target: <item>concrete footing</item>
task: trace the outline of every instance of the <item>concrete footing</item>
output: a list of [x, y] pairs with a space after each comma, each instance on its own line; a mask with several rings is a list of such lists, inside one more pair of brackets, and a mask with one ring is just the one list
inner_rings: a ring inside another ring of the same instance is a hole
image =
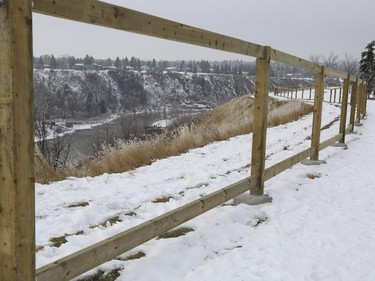
[[337, 147], [345, 149], [348, 149], [348, 147], [346, 143], [334, 143], [334, 144], [330, 146], [335, 147]]
[[306, 159], [302, 161], [301, 160], [301, 164], [308, 166], [313, 166], [317, 165], [326, 164], [326, 162], [322, 160], [314, 160]]
[[238, 196], [233, 199], [234, 200], [233, 205], [237, 205], [242, 203], [250, 205], [258, 205], [272, 202], [272, 197], [269, 196], [265, 194], [263, 195], [255, 196], [257, 195], [252, 195], [248, 192], [247, 192]]

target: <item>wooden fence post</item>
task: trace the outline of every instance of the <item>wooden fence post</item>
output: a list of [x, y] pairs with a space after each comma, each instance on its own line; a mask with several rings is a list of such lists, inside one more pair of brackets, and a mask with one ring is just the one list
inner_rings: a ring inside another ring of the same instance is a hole
[[358, 86], [357, 95], [357, 106], [356, 119], [358, 123], [360, 123], [361, 117], [362, 100], [363, 92], [363, 81], [361, 81]]
[[302, 88], [302, 99], [304, 99], [304, 88]]
[[352, 84], [351, 101], [350, 122], [349, 120], [349, 122], [351, 126], [351, 128], [350, 132], [353, 133], [354, 131], [355, 116], [356, 108], [357, 95], [358, 87], [358, 77], [355, 82]]
[[334, 90], [334, 103], [336, 103], [337, 89], [336, 87]]
[[251, 176], [258, 176], [257, 185], [250, 189], [250, 194], [258, 196], [263, 195], [264, 187], [264, 176], [265, 166], [266, 144], [267, 124], [268, 110], [268, 92], [269, 84], [270, 62], [271, 47], [264, 47], [264, 54], [263, 58], [256, 58], [256, 68], [255, 91], [254, 97], [253, 130], [252, 150], [251, 171]]
[[315, 161], [319, 160], [319, 148], [320, 142], [321, 122], [322, 112], [324, 93], [324, 84], [325, 68], [323, 65], [320, 72], [316, 74], [316, 81], [314, 101], [313, 125], [312, 132], [312, 140], [311, 145], [313, 149], [313, 153], [310, 159]]
[[[349, 89], [350, 79], [350, 75], [348, 75], [348, 78], [344, 80], [343, 88], [343, 92], [341, 108], [340, 127], [339, 133], [342, 134], [342, 138], [338, 141], [341, 143], [345, 143], [346, 127], [347, 111], [348, 99]], [[341, 87], [340, 89], [340, 95], [341, 93]]]
[[363, 111], [364, 117], [367, 113], [367, 109], [368, 93], [368, 84], [365, 85], [364, 98], [364, 104]]
[[365, 114], [365, 110], [367, 98], [367, 86], [365, 82], [363, 82], [362, 89], [362, 94], [361, 109], [361, 113], [362, 119], [364, 118]]
[[35, 216], [34, 163], [33, 88], [32, 47], [32, 29], [31, 0], [1, 0], [0, 5], [0, 280], [18, 281], [35, 280]]
[[332, 93], [333, 89], [330, 89], [330, 99], [329, 101], [331, 104], [332, 100]]
[[310, 87], [309, 94], [309, 100], [311, 100], [312, 94], [312, 87]]

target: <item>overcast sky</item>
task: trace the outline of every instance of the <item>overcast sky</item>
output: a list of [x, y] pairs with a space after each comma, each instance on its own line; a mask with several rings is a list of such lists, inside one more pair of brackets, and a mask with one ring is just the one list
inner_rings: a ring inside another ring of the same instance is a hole
[[[359, 58], [367, 43], [375, 39], [375, 0], [233, 0], [191, 0], [187, 1], [175, 0], [108, 0], [105, 1], [129, 8], [241, 39], [263, 45], [268, 45], [274, 48], [300, 57], [308, 59], [311, 54], [321, 54], [327, 56], [332, 51], [342, 57], [345, 52]], [[249, 60], [247, 57], [169, 41], [68, 21], [40, 15], [33, 13], [34, 56], [39, 56], [43, 54], [68, 55], [83, 57], [88, 54], [96, 58], [137, 57], [143, 59], [206, 59], [210, 60], [239, 59]]]

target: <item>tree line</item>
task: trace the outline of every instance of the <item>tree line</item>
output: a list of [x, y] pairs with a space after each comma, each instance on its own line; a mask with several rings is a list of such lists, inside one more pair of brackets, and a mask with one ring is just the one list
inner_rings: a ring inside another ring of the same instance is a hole
[[[159, 60], [145, 60], [132, 56], [133, 57], [99, 59], [87, 54], [83, 58], [72, 56], [63, 56], [57, 57], [52, 54], [38, 57], [34, 57], [34, 68], [39, 69], [49, 68], [52, 69], [71, 69], [88, 70], [92, 69], [96, 70], [105, 69], [120, 69], [140, 71], [175, 71], [188, 73], [199, 73], [232, 74], [255, 76], [255, 61], [234, 60], [214, 61], [202, 60], [198, 61], [194, 60], [181, 60], [177, 61]], [[320, 65], [324, 65], [328, 67], [346, 72], [352, 75], [357, 75], [368, 82], [369, 87], [369, 95], [375, 91], [375, 40], [366, 45], [365, 49], [361, 54], [360, 59], [346, 53], [341, 57], [333, 51], [327, 56], [319, 54], [314, 54], [309, 57], [310, 61]], [[273, 62], [271, 65], [270, 77], [285, 77], [289, 76], [298, 77], [313, 77], [313, 73], [288, 65]]]

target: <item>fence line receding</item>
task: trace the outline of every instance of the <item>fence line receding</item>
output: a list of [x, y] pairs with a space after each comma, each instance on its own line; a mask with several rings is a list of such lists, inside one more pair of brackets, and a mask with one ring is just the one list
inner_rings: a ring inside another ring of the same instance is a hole
[[[195, 217], [247, 191], [256, 196], [262, 196], [264, 191], [264, 182], [309, 157], [313, 160], [319, 160], [319, 151], [336, 142], [345, 143], [345, 134], [353, 132], [355, 123], [359, 123], [366, 113], [366, 98], [367, 86], [364, 81], [346, 73], [318, 65], [304, 59], [264, 46], [143, 13], [118, 6], [94, 0], [21, 0], [17, 1], [3, 0], [0, 4], [0, 144], [1, 151], [0, 174], [0, 276], [6, 280], [54, 280], [69, 280]], [[35, 272], [35, 223], [33, 122], [32, 27], [31, 12], [140, 34], [243, 55], [256, 58], [256, 71], [254, 101], [254, 119], [251, 176], [238, 182], [167, 213], [38, 269]], [[276, 61], [314, 72], [316, 76], [314, 95], [314, 108], [311, 147], [266, 169], [265, 165], [270, 61]], [[340, 77], [344, 82], [338, 98], [334, 99], [331, 92], [331, 102], [341, 103], [340, 129], [337, 135], [323, 141], [320, 138], [325, 76]]]

